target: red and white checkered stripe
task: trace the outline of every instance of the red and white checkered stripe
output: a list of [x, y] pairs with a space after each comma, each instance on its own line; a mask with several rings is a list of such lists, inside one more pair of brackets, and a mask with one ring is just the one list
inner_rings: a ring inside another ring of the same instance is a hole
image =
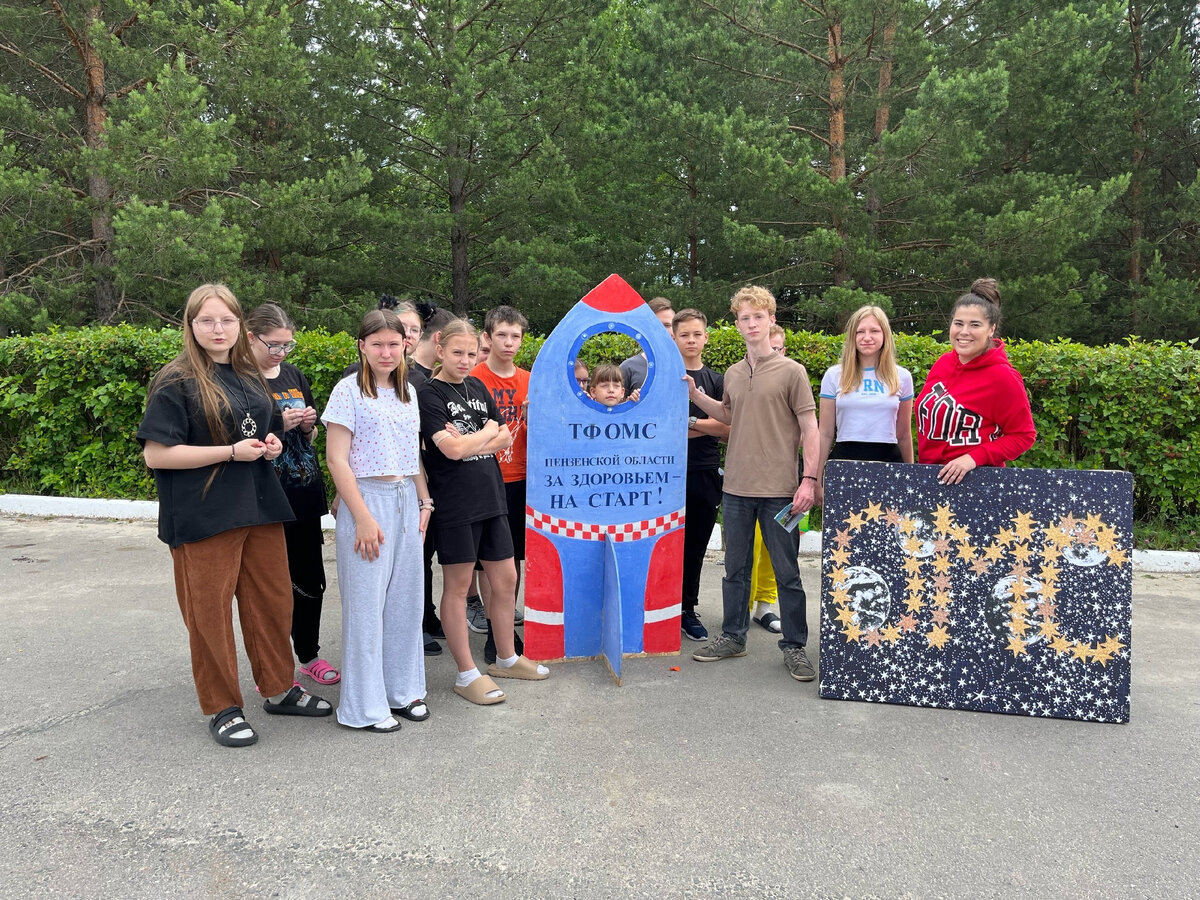
[[570, 521], [551, 516], [534, 510], [530, 505], [526, 507], [526, 522], [529, 527], [546, 533], [584, 540], [610, 540], [614, 542], [629, 542], [661, 534], [683, 525], [685, 521], [684, 508], [679, 509], [669, 514], [638, 522], [613, 525], [602, 525]]

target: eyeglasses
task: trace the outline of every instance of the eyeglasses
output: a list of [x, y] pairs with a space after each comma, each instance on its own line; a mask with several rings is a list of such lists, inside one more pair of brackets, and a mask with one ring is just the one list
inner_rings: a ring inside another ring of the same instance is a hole
[[577, 379], [578, 384], [582, 389], [587, 390], [590, 384], [590, 379], [586, 378], [581, 379]]
[[212, 332], [219, 326], [226, 331], [236, 330], [239, 325], [239, 319], [232, 317], [225, 317], [218, 319], [214, 319], [205, 317], [193, 319], [193, 325], [200, 330], [206, 332]]
[[772, 351], [779, 354], [786, 354], [786, 349], [785, 345], [780, 347], [772, 347]]
[[285, 355], [291, 352], [297, 346], [297, 342], [293, 340], [285, 343], [268, 343], [256, 334], [255, 339], [264, 345], [270, 355]]

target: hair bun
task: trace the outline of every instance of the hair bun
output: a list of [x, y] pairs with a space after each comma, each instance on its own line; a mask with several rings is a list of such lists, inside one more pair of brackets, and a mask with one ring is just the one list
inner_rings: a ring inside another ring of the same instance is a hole
[[438, 310], [437, 303], [430, 301], [416, 301], [414, 305], [417, 312], [420, 316], [423, 323], [427, 323]]
[[970, 293], [989, 301], [999, 307], [1001, 303], [1001, 297], [997, 280], [993, 278], [988, 277], [976, 279], [970, 286]]
[[381, 294], [378, 303], [378, 309], [383, 310], [394, 310], [399, 302], [399, 300], [396, 296], [387, 294]]

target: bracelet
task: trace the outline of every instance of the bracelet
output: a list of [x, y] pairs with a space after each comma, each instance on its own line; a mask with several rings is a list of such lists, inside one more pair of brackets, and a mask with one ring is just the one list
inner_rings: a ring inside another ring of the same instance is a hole
[[425, 510], [427, 509], [431, 511], [434, 509], [434, 501], [430, 498], [418, 499], [418, 506], [420, 510]]
[[301, 434], [307, 437], [313, 434], [315, 430], [315, 426], [307, 430], [305, 430], [301, 425], [300, 430]]
[[236, 445], [230, 445], [231, 452], [228, 461], [235, 461]]
[[812, 479], [810, 480], [818, 481], [818, 480], [816, 476], [808, 475], [804, 475], [801, 480]]

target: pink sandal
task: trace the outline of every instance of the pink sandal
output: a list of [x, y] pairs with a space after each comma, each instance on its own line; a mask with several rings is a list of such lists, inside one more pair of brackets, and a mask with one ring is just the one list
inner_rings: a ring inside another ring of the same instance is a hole
[[300, 672], [321, 685], [330, 685], [338, 683], [342, 677], [339, 671], [322, 658], [317, 658], [310, 663], [300, 667]]

